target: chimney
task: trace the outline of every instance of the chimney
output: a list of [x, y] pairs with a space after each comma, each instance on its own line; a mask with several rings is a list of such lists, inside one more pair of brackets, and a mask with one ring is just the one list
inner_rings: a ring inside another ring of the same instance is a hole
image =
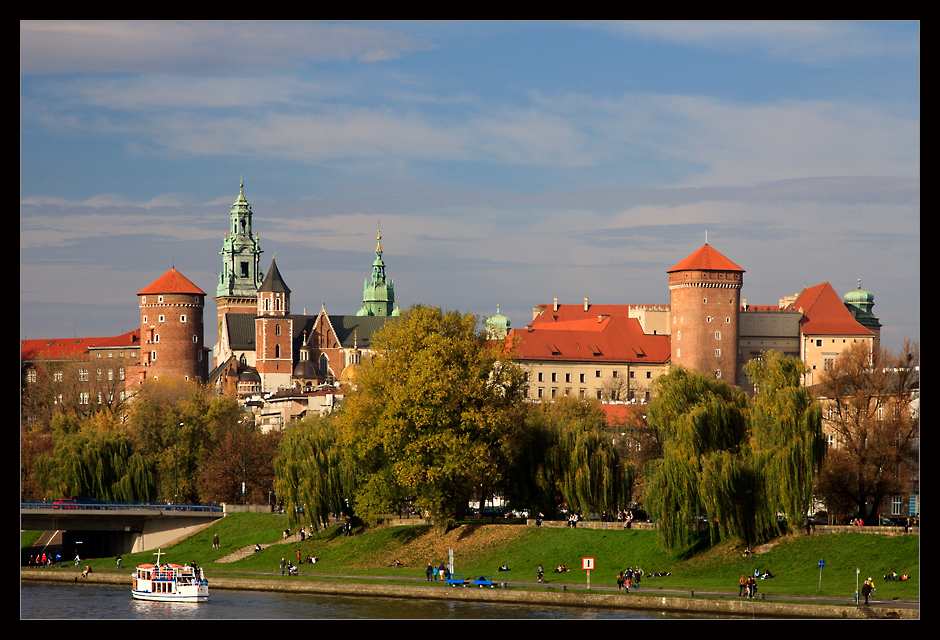
[[559, 298], [555, 297], [553, 299], [553, 311], [556, 312], [558, 311], [558, 299]]
[[589, 308], [589, 301], [588, 297], [585, 297], [584, 300], [584, 311], [587, 312]]

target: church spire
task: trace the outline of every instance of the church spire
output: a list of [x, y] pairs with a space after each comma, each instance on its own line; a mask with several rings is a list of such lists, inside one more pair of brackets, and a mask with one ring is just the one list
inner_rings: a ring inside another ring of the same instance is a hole
[[252, 233], [252, 209], [244, 195], [244, 182], [240, 179], [238, 196], [230, 208], [230, 224], [229, 231], [225, 236], [221, 253], [223, 257], [223, 269], [220, 274], [216, 297], [255, 297], [258, 289], [263, 280], [260, 265], [261, 252], [257, 235]]

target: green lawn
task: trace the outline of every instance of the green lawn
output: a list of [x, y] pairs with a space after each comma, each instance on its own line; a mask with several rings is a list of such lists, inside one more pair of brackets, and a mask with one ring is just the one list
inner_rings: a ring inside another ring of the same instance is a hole
[[[591, 585], [614, 585], [619, 570], [637, 565], [648, 573], [669, 571], [669, 577], [645, 577], [641, 583], [641, 593], [661, 588], [705, 591], [716, 590], [736, 592], [739, 575], [768, 570], [777, 577], [758, 581], [759, 593], [790, 595], [821, 595], [852, 598], [856, 584], [856, 569], [860, 569], [859, 584], [869, 575], [874, 579], [877, 599], [919, 599], [919, 535], [832, 534], [779, 538], [768, 552], [744, 558], [739, 547], [729, 543], [693, 554], [672, 554], [661, 551], [655, 531], [535, 528], [516, 525], [466, 525], [438, 539], [427, 525], [382, 528], [368, 533], [343, 538], [337, 526], [314, 535], [302, 543], [276, 544], [235, 563], [213, 564], [216, 560], [240, 548], [257, 543], [268, 546], [282, 539], [283, 530], [289, 526], [284, 516], [264, 514], [236, 514], [225, 517], [212, 526], [165, 551], [165, 562], [196, 562], [218, 576], [229, 571], [262, 572], [279, 576], [279, 561], [283, 557], [296, 562], [297, 554], [320, 557], [318, 564], [301, 564], [301, 575], [330, 574], [423, 577], [427, 563], [447, 562], [449, 548], [455, 549], [455, 572], [468, 577], [482, 573], [501, 580], [497, 568], [505, 563], [510, 567], [510, 580], [535, 583], [537, 564], [543, 565], [547, 582], [585, 584], [587, 577], [581, 567], [581, 557], [594, 557], [596, 570], [591, 575]], [[123, 556], [124, 567], [153, 561], [153, 551]], [[910, 574], [909, 582], [884, 582], [882, 576], [893, 571]], [[96, 567], [113, 568], [114, 558], [87, 560]], [[552, 573], [559, 563], [571, 569], [567, 574]], [[406, 563], [403, 569], [388, 566], [396, 557]], [[211, 540], [217, 533], [222, 549], [213, 550]], [[819, 559], [825, 560], [820, 587]]]

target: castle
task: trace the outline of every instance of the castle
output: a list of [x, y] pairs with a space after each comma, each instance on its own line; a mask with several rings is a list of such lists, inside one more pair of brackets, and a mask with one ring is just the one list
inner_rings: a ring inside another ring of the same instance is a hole
[[[394, 282], [387, 277], [379, 232], [371, 276], [364, 281], [361, 307], [356, 315], [328, 315], [324, 304], [316, 315], [291, 313], [291, 292], [274, 259], [262, 277], [260, 235], [252, 230], [253, 213], [240, 183], [221, 250], [222, 266], [215, 292], [218, 341], [211, 350], [203, 345], [205, 293], [174, 268], [137, 293], [141, 328], [118, 337], [21, 341], [21, 358], [27, 383], [37, 379], [38, 363], [77, 362], [77, 387], [81, 404], [124, 397], [149, 378], [172, 376], [209, 383], [263, 404], [292, 400], [315, 393], [324, 396], [324, 406], [332, 406], [335, 387], [351, 380], [364, 355], [368, 358], [373, 334], [401, 312], [395, 304]], [[740, 297], [745, 270], [706, 243], [667, 271], [670, 305], [583, 304], [536, 305], [531, 322], [523, 329], [512, 329], [510, 320], [498, 313], [484, 321], [490, 338], [510, 337], [516, 344], [516, 357], [529, 376], [527, 395], [531, 400], [573, 394], [609, 401], [648, 402], [653, 381], [675, 363], [747, 388], [742, 372], [744, 364], [769, 348], [801, 358], [808, 367], [805, 383], [812, 386], [817, 371], [830, 367], [847, 344], [861, 340], [877, 349], [881, 325], [872, 312], [873, 296], [859, 287], [840, 298], [828, 281], [780, 299], [777, 306], [750, 306]], [[280, 424], [306, 409], [280, 410]], [[111, 367], [87, 364], [103, 359]]]

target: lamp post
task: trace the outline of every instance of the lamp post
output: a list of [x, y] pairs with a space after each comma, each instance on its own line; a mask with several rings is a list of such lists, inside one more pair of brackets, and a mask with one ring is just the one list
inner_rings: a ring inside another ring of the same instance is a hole
[[239, 424], [244, 424], [244, 437], [243, 460], [243, 481], [242, 485], [243, 505], [246, 505], [246, 479], [247, 471], [246, 473], [247, 465], [246, 461], [247, 459], [247, 420], [238, 420]]
[[178, 502], [178, 435], [179, 427], [184, 426], [184, 423], [180, 422], [176, 430], [174, 448], [175, 472], [175, 482], [174, 503]]

